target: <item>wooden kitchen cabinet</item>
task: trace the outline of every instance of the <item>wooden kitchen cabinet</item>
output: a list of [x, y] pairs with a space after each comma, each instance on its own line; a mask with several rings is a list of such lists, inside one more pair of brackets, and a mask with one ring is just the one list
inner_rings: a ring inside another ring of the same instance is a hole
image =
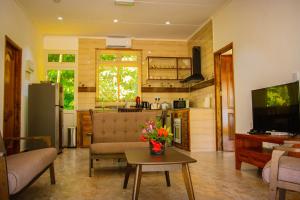
[[183, 149], [189, 151], [190, 151], [190, 110], [188, 109], [181, 109], [179, 110], [173, 110], [171, 111], [172, 119], [172, 123], [171, 121], [172, 127], [172, 133], [175, 134], [174, 131], [174, 119], [176, 118], [180, 118], [181, 120], [181, 143], [173, 141], [173, 145], [181, 149]]
[[191, 75], [192, 71], [192, 65], [191, 58], [189, 57], [157, 57], [149, 56], [148, 58], [147, 56], [148, 62], [148, 80], [182, 80]]
[[90, 134], [92, 133], [92, 122], [90, 114], [88, 110], [84, 110], [86, 111], [77, 111], [77, 146], [80, 147], [89, 147], [91, 143], [91, 138]]

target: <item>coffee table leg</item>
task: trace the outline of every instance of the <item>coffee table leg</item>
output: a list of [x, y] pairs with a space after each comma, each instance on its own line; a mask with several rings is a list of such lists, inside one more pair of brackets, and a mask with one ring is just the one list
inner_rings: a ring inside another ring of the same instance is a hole
[[123, 189], [126, 189], [128, 184], [128, 181], [132, 167], [131, 165], [127, 164], [125, 175], [123, 186]]
[[142, 165], [137, 165], [136, 170], [134, 184], [132, 198], [132, 200], [137, 200], [138, 198], [140, 186], [142, 173]]
[[165, 171], [165, 175], [168, 188], [169, 187], [171, 186], [170, 182], [169, 171]]
[[194, 191], [193, 192], [193, 187], [191, 179], [190, 174], [188, 163], [184, 163], [183, 165], [182, 163], [182, 172], [184, 180], [188, 195], [189, 199], [190, 200], [195, 200]]

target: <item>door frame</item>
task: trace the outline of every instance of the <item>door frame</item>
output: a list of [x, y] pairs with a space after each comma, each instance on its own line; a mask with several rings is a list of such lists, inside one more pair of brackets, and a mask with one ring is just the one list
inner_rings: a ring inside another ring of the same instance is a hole
[[[15, 128], [14, 133], [15, 131], [15, 137], [20, 137], [21, 133], [21, 99], [22, 79], [22, 48], [18, 46], [15, 42], [6, 35], [5, 36], [5, 41], [4, 62], [4, 74], [7, 67], [6, 65], [5, 58], [8, 46], [10, 46], [14, 48], [16, 52], [16, 56], [15, 61], [16, 61], [15, 68], [15, 72], [16, 74], [13, 81], [15, 82], [14, 101], [15, 99], [14, 105], [16, 109], [14, 113], [13, 113], [15, 120]], [[5, 102], [6, 101], [5, 94], [7, 93], [5, 87], [5, 81], [4, 83], [4, 87], [3, 106], [3, 138], [5, 135], [5, 115], [6, 111]]]
[[[216, 127], [216, 150], [219, 151], [223, 151], [223, 144], [222, 125], [223, 127], [222, 120], [222, 104], [221, 83], [221, 55], [230, 50], [234, 51], [232, 42], [220, 49], [214, 53], [214, 63], [215, 83], [215, 115], [216, 121], [215, 119]], [[236, 126], [236, 120], [234, 116], [234, 126]], [[232, 59], [234, 60], [234, 55], [232, 52]], [[235, 112], [235, 105], [234, 106], [234, 114]], [[234, 69], [233, 71], [233, 78], [234, 76]], [[233, 98], [235, 99], [235, 92]], [[234, 84], [235, 86], [234, 80], [233, 81], [233, 86]], [[233, 63], [233, 69], [234, 67], [234, 62]], [[233, 92], [234, 90], [234, 86], [233, 87]], [[234, 99], [234, 104], [235, 104], [235, 100]]]

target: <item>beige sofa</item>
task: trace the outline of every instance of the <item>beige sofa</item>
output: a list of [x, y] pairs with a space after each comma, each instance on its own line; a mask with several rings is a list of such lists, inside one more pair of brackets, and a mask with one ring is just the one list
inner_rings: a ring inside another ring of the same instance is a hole
[[[57, 152], [55, 148], [46, 148], [35, 150], [25, 152], [7, 156], [4, 144], [2, 137], [0, 132], [0, 200], [7, 200], [11, 197], [15, 196], [22, 192], [26, 188], [30, 185], [41, 175], [48, 169], [50, 170], [50, 174], [51, 184], [55, 184], [54, 163], [55, 158], [56, 160]], [[50, 137], [42, 136], [40, 137], [12, 138], [5, 138], [6, 141], [25, 140], [44, 140], [46, 144], [50, 146]]]
[[124, 158], [124, 154], [125, 150], [143, 147], [148, 147], [149, 144], [146, 142], [141, 142], [140, 137], [142, 126], [147, 120], [154, 120], [161, 115], [161, 111], [130, 112], [95, 112], [91, 111], [91, 115], [93, 127], [92, 138], [92, 143], [90, 146], [90, 150], [89, 175], [90, 177], [92, 172], [93, 166], [93, 159], [115, 158], [119, 159]]

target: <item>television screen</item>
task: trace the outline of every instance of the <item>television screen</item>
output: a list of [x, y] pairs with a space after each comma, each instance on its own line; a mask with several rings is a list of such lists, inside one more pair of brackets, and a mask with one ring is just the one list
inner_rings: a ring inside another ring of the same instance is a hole
[[300, 134], [300, 120], [299, 93], [299, 81], [291, 83], [277, 86], [254, 90], [252, 92], [253, 129], [259, 132], [272, 131], [286, 132]]

